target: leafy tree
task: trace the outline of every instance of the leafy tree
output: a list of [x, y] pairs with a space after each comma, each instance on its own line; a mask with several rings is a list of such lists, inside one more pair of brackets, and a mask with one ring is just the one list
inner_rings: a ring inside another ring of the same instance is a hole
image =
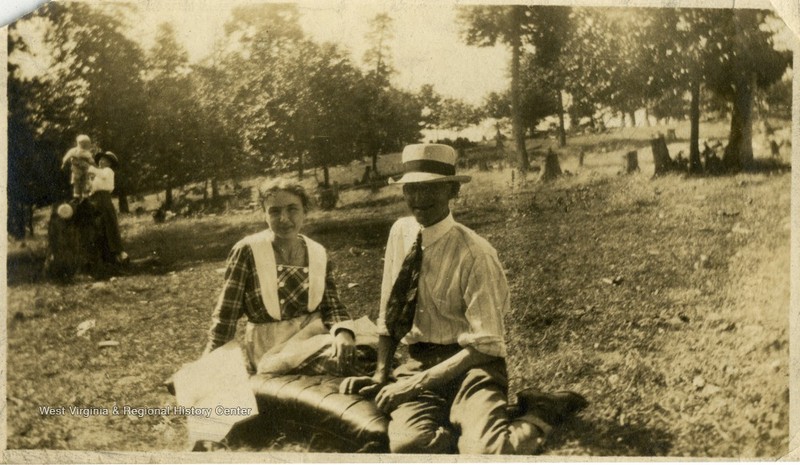
[[363, 107], [365, 123], [361, 138], [372, 161], [372, 169], [374, 173], [378, 173], [377, 164], [378, 155], [388, 150], [388, 140], [393, 122], [389, 117], [388, 109], [390, 104], [391, 94], [390, 76], [395, 72], [391, 64], [391, 54], [390, 41], [394, 38], [393, 21], [387, 13], [382, 13], [375, 16], [370, 22], [370, 29], [366, 35], [365, 40], [373, 45], [364, 53], [364, 62], [368, 69], [366, 77], [366, 101]]
[[126, 211], [125, 193], [132, 182], [136, 182], [140, 163], [137, 156], [144, 140], [144, 105], [141, 98], [142, 86], [139, 74], [144, 67], [142, 50], [126, 34], [125, 12], [131, 7], [122, 3], [99, 6], [78, 2], [55, 2], [46, 4], [11, 27], [15, 30], [25, 24], [30, 29], [25, 38], [15, 32], [13, 56], [9, 56], [10, 63], [22, 60], [23, 54], [34, 58], [42, 67], [31, 72], [15, 68], [15, 73], [28, 89], [24, 95], [25, 120], [31, 125], [38, 150], [46, 150], [50, 158], [57, 159], [73, 144], [77, 134], [85, 133], [91, 136], [98, 147], [116, 152], [122, 158], [116, 178], [121, 210]]
[[146, 147], [148, 154], [145, 170], [151, 183], [162, 186], [165, 191], [165, 207], [170, 208], [172, 204], [172, 188], [197, 179], [199, 173], [195, 168], [202, 165], [202, 161], [196, 158], [202, 151], [199, 143], [200, 127], [200, 110], [194, 97], [193, 83], [189, 76], [188, 53], [177, 41], [173, 27], [168, 23], [162, 23], [158, 29], [155, 43], [149, 54], [146, 82], [146, 100], [151, 111], [148, 118], [148, 143]]
[[221, 65], [224, 55], [218, 42], [209, 57], [203, 62], [194, 66], [191, 75], [195, 92], [195, 99], [199, 108], [199, 119], [202, 130], [199, 136], [200, 157], [204, 162], [195, 169], [203, 178], [211, 180], [212, 199], [218, 195], [218, 182], [223, 179], [235, 177], [251, 169], [242, 147], [242, 141], [235, 123], [237, 116], [233, 102], [232, 92], [221, 91], [221, 89], [229, 89], [228, 85], [235, 80], [235, 71]]
[[[765, 88], [780, 78], [789, 62], [789, 54], [774, 50], [772, 35], [764, 26], [770, 12], [756, 10], [682, 9], [656, 9], [651, 11], [645, 48], [653, 58], [651, 69], [660, 71], [650, 75], [650, 89], [661, 92], [658, 114], [672, 116], [680, 112], [683, 94], [689, 93], [691, 129], [690, 142], [690, 172], [701, 171], [699, 148], [699, 122], [701, 110], [727, 112], [725, 105], [720, 105], [720, 100], [732, 103], [731, 128], [725, 163], [733, 171], [747, 166], [752, 160], [752, 146], [751, 135], [753, 95], [757, 88]], [[711, 90], [715, 95], [705, 96], [704, 88]]]
[[512, 122], [517, 152], [520, 157], [521, 170], [526, 170], [528, 166], [528, 157], [525, 145], [525, 130], [522, 100], [521, 65], [524, 45], [531, 45], [542, 62], [553, 63], [560, 52], [563, 22], [569, 9], [562, 7], [512, 5], [510, 6], [465, 6], [460, 8], [459, 20], [462, 24], [463, 37], [467, 44], [481, 46], [491, 46], [501, 42], [509, 46], [511, 50], [511, 98]]
[[422, 108], [422, 113], [421, 124], [426, 128], [431, 129], [435, 128], [452, 129], [460, 130], [469, 126], [480, 122], [485, 115], [482, 110], [461, 100], [452, 98], [446, 98], [436, 92], [431, 85], [423, 85], [417, 95], [416, 100]]
[[785, 78], [774, 83], [766, 89], [762, 91], [762, 100], [765, 113], [787, 119], [791, 118], [792, 94], [792, 78]]
[[426, 129], [431, 129], [438, 128], [441, 120], [442, 103], [443, 97], [437, 93], [432, 84], [425, 84], [421, 86], [416, 98], [422, 108], [421, 122]]
[[[55, 134], [38, 134], [36, 107], [29, 102], [35, 102], [47, 95], [47, 88], [36, 78], [26, 79], [21, 76], [17, 65], [10, 62], [8, 74], [8, 124], [7, 197], [8, 203], [7, 230], [14, 238], [24, 239], [27, 226], [32, 226], [30, 215], [33, 206], [47, 204], [69, 196], [69, 186], [60, 170]], [[13, 24], [9, 33], [9, 56], [21, 44], [15, 35]]]
[[286, 67], [287, 56], [293, 53], [298, 42], [303, 39], [302, 29], [299, 24], [299, 13], [296, 5], [284, 4], [254, 4], [235, 7], [224, 27], [225, 35], [218, 47], [219, 53], [213, 64], [214, 68], [220, 70], [218, 76], [223, 81], [226, 97], [218, 101], [230, 116], [242, 151], [241, 168], [259, 172], [290, 167], [297, 157], [292, 146], [293, 140], [284, 122], [288, 122], [287, 116], [294, 108], [290, 103], [292, 96], [286, 85], [287, 81], [281, 77], [282, 69]]
[[510, 117], [511, 113], [511, 105], [509, 92], [500, 93], [496, 92], [490, 92], [483, 101], [484, 113], [491, 118], [499, 119], [503, 118]]
[[773, 13], [767, 10], [750, 10], [739, 9], [720, 11], [714, 34], [709, 40], [708, 48], [719, 51], [710, 57], [706, 65], [707, 73], [707, 81], [709, 88], [732, 103], [731, 124], [728, 144], [722, 162], [729, 170], [736, 171], [749, 167], [753, 161], [752, 138], [752, 110], [755, 92], [759, 89], [764, 89], [780, 79], [791, 62], [791, 53], [778, 51], [774, 47], [773, 32], [766, 28], [765, 24], [768, 19], [774, 17]]
[[366, 41], [373, 45], [364, 53], [364, 61], [369, 69], [368, 76], [376, 81], [380, 87], [385, 87], [389, 85], [389, 78], [395, 71], [391, 63], [391, 52], [390, 43], [394, 38], [393, 19], [386, 13], [378, 13], [370, 22], [370, 29], [365, 37]]
[[288, 61], [297, 65], [292, 82], [294, 88], [298, 88], [296, 108], [291, 117], [293, 122], [292, 131], [295, 135], [296, 151], [311, 154], [311, 163], [315, 166], [321, 166], [325, 174], [325, 184], [328, 185], [328, 167], [348, 162], [362, 155], [357, 138], [358, 126], [354, 124], [353, 115], [358, 115], [362, 111], [360, 98], [363, 92], [364, 84], [360, 71], [356, 68], [339, 48], [331, 44], [318, 45], [311, 42], [304, 42], [298, 49], [300, 59]]
[[564, 89], [570, 96], [571, 101], [567, 111], [574, 126], [583, 118], [589, 118], [591, 126], [595, 128], [595, 122], [598, 112], [604, 107], [603, 96], [609, 95], [612, 82], [611, 71], [613, 64], [614, 50], [610, 25], [600, 9], [593, 8], [573, 8], [570, 14], [572, 28], [565, 45], [562, 63], [564, 82]]
[[547, 116], [559, 114], [562, 108], [559, 100], [562, 84], [555, 79], [558, 73], [543, 69], [534, 55], [526, 54], [523, 59], [521, 78], [523, 85], [521, 93], [521, 103], [523, 122], [530, 132], [532, 138], [534, 135], [536, 126]]

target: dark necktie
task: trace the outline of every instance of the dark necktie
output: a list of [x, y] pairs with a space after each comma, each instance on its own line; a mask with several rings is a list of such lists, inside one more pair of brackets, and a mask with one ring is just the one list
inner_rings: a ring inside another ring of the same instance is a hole
[[422, 259], [422, 235], [421, 230], [411, 249], [404, 259], [399, 274], [393, 285], [387, 305], [385, 321], [388, 331], [395, 342], [399, 342], [410, 330], [413, 324], [417, 303], [417, 292]]

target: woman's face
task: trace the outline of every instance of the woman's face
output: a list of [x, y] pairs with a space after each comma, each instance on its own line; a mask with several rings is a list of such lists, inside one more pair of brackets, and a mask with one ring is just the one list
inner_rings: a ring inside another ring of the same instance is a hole
[[111, 162], [108, 158], [104, 157], [101, 157], [98, 162], [98, 164], [100, 168], [104, 168], [111, 167]]
[[305, 211], [300, 197], [292, 193], [285, 191], [278, 191], [269, 195], [264, 202], [264, 206], [266, 213], [266, 220], [270, 228], [274, 233], [277, 238], [290, 239], [296, 237], [303, 225], [305, 218]]

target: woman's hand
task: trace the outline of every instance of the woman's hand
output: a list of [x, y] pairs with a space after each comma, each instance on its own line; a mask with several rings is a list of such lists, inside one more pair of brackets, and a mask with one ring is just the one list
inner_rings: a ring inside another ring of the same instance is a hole
[[337, 359], [337, 367], [339, 371], [343, 373], [348, 371], [353, 366], [355, 359], [355, 340], [352, 332], [348, 330], [339, 330], [335, 335], [333, 347], [334, 351], [332, 357]]

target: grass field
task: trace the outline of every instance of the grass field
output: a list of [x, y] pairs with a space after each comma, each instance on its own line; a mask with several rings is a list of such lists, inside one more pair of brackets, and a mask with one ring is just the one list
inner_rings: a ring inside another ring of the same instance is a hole
[[[656, 129], [640, 128], [621, 135], [575, 137], [562, 155], [562, 167], [573, 173], [547, 185], [513, 176], [511, 169], [469, 172], [475, 177], [452, 206], [457, 219], [487, 238], [497, 248], [512, 290], [512, 312], [505, 316], [512, 392], [529, 385], [545, 390], [572, 389], [584, 393], [592, 403], [580, 417], [557, 431], [544, 453], [548, 455], [711, 457], [781, 457], [788, 448], [789, 368], [789, 258], [791, 175], [774, 172], [715, 178], [686, 178], [676, 175], [651, 180], [652, 162], [646, 138]], [[164, 406], [175, 402], [160, 384], [177, 368], [201, 354], [228, 250], [240, 238], [265, 227], [259, 212], [235, 211], [222, 215], [178, 219], [156, 226], [149, 217], [122, 217], [123, 236], [133, 258], [158, 253], [162, 262], [106, 281], [81, 280], [65, 286], [19, 279], [8, 288], [8, 448], [134, 451], [186, 451], [185, 419], [180, 417], [40, 416], [39, 406]], [[336, 265], [341, 297], [354, 316], [377, 316], [382, 252], [391, 222], [405, 211], [398, 188], [390, 186], [377, 193], [346, 190], [336, 211], [311, 213], [306, 233], [326, 245]], [[638, 149], [642, 173], [618, 177], [624, 151]], [[320, 449], [276, 436], [264, 440], [275, 450], [312, 451]], [[94, 319], [94, 327], [77, 336], [79, 324]], [[583, 149], [587, 154], [584, 167], [577, 166], [577, 154]], [[669, 148], [673, 154], [688, 144], [680, 141]], [[119, 345], [99, 348], [101, 341], [117, 341]], [[35, 251], [41, 237], [25, 245]], [[722, 125], [703, 129], [724, 133]], [[9, 274], [28, 275], [10, 266]], [[19, 254], [19, 244], [8, 246]]]

